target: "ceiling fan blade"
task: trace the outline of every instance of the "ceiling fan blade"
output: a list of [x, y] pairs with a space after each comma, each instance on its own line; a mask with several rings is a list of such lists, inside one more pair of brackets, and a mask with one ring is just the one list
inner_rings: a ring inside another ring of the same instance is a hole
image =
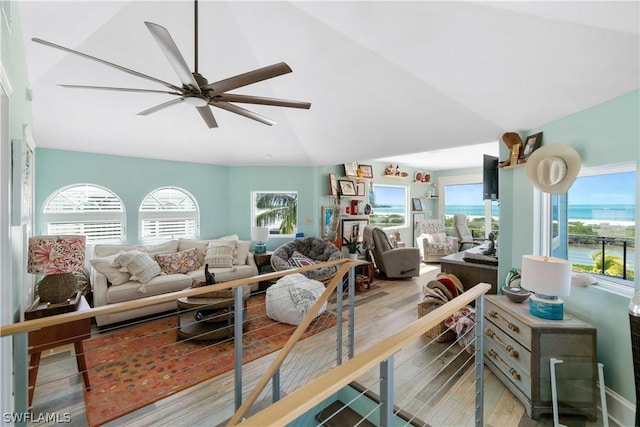
[[214, 95], [218, 95], [231, 90], [258, 82], [292, 72], [292, 70], [285, 62], [279, 63], [264, 67], [241, 74], [203, 86], [202, 89], [209, 89], [214, 91]]
[[238, 106], [224, 102], [211, 102], [210, 105], [219, 108], [232, 112], [270, 126], [276, 124], [276, 122], [269, 119], [256, 113], [250, 111]]
[[172, 89], [177, 91], [181, 91], [181, 88], [176, 86], [172, 84], [161, 80], [138, 72], [101, 59], [92, 56], [66, 47], [59, 45], [37, 38], [32, 38], [32, 41], [42, 44], [74, 54], [85, 58], [90, 59], [115, 68], [121, 71], [146, 79], [159, 83]]
[[219, 126], [218, 125], [209, 106], [204, 106], [206, 107], [196, 107], [201, 116], [204, 120], [209, 128], [216, 128]]
[[162, 93], [174, 95], [182, 96], [182, 93], [178, 92], [170, 91], [152, 90], [148, 89], [124, 88], [116, 87], [92, 86], [80, 85], [61, 84], [57, 85], [67, 88], [88, 89], [106, 90], [115, 91], [133, 92], [152, 93]]
[[182, 83], [187, 86], [191, 86], [196, 93], [201, 93], [199, 86], [188, 66], [183, 56], [166, 28], [154, 23], [149, 22], [145, 22], [145, 24], [158, 44]]
[[150, 108], [141, 112], [137, 113], [137, 115], [148, 115], [173, 105], [176, 104], [183, 102], [185, 100], [182, 98], [177, 98]]
[[216, 99], [221, 101], [265, 105], [296, 108], [309, 109], [311, 104], [307, 102], [295, 101], [280, 99], [263, 97], [246, 95], [224, 93], [224, 94], [215, 97]]

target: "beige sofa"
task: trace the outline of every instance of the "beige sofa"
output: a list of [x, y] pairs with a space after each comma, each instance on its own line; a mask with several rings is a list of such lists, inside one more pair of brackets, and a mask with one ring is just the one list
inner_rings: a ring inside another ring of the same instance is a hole
[[[253, 255], [249, 250], [250, 242], [238, 240], [237, 236], [226, 236], [218, 239], [204, 240], [178, 239], [155, 245], [138, 246], [122, 244], [95, 244], [90, 261], [94, 308], [108, 305], [186, 289], [205, 282], [204, 273], [204, 264], [209, 263], [209, 271], [215, 274], [217, 283], [259, 275]], [[96, 316], [96, 322], [99, 327], [140, 317], [176, 309], [176, 303], [172, 301], [127, 311]], [[259, 282], [249, 285], [251, 291], [257, 290]]]

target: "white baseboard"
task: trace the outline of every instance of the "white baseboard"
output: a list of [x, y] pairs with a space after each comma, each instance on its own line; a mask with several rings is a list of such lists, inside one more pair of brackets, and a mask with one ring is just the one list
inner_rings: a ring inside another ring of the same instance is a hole
[[634, 403], [630, 402], [617, 393], [606, 387], [605, 388], [609, 422], [610, 426], [616, 426], [623, 427], [634, 426], [635, 422], [635, 416], [636, 406]]

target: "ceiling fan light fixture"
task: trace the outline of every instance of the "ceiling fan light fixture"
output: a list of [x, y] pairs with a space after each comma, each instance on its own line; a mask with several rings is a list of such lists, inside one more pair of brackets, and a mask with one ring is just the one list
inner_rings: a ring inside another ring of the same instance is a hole
[[202, 96], [185, 96], [184, 99], [185, 103], [192, 106], [199, 107], [203, 107], [207, 105], [208, 105], [208, 99]]

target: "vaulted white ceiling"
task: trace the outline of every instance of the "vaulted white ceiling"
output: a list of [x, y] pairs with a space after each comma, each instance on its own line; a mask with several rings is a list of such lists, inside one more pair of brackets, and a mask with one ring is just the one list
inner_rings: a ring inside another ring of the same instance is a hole
[[497, 153], [497, 139], [506, 131], [523, 132], [640, 88], [639, 7], [638, 1], [536, 2], [387, 1], [317, 2], [305, 1], [199, 1], [199, 72], [212, 82], [284, 60], [294, 72], [238, 89], [238, 93], [312, 102], [311, 110], [243, 105], [279, 123], [271, 127], [219, 109], [212, 109], [220, 127], [209, 130], [193, 107], [181, 104], [144, 117], [135, 114], [172, 98], [168, 95], [68, 89], [57, 84], [70, 84], [165, 89], [161, 86], [107, 66], [32, 42], [31, 37], [41, 38], [179, 85], [179, 80], [143, 23], [149, 21], [167, 27], [190, 68], [194, 68], [193, 1], [43, 1], [18, 1], [33, 97], [34, 133], [38, 147], [228, 165], [326, 165], [369, 159], [400, 160], [402, 165], [437, 169], [481, 165], [481, 152]]

